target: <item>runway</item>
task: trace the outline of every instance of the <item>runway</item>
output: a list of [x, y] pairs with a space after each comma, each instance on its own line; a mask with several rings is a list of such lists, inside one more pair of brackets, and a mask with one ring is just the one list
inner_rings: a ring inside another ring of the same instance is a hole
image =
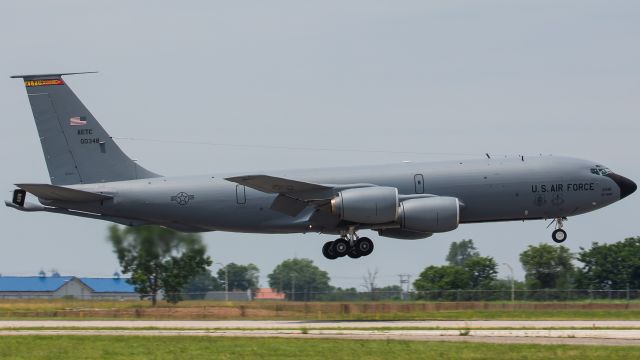
[[0, 321], [0, 336], [50, 336], [71, 335], [94, 336], [205, 336], [228, 337], [261, 337], [320, 338], [370, 340], [455, 341], [473, 342], [595, 345], [607, 345], [640, 346], [640, 321], [438, 321], [153, 321], [119, 320], [113, 321], [91, 320], [82, 321], [56, 320], [17, 321]]

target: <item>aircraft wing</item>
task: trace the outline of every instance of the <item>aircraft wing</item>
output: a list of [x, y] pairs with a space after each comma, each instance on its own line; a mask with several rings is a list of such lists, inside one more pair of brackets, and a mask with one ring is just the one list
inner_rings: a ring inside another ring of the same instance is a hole
[[247, 176], [242, 176], [226, 178], [226, 180], [240, 184], [266, 193], [280, 193], [297, 194], [313, 192], [322, 192], [333, 189], [332, 188], [324, 185], [309, 183], [266, 175], [245, 175]]
[[327, 204], [329, 200], [335, 196], [337, 192], [345, 189], [375, 186], [371, 184], [318, 184], [283, 178], [266, 175], [248, 175], [228, 178], [224, 179], [263, 192], [273, 194], [279, 194], [271, 205], [271, 209], [284, 213], [291, 216], [296, 216], [310, 204], [317, 206]]
[[96, 193], [73, 189], [61, 186], [45, 184], [14, 184], [19, 188], [24, 190], [34, 195], [39, 198], [53, 201], [76, 202], [90, 202], [111, 199], [112, 196]]

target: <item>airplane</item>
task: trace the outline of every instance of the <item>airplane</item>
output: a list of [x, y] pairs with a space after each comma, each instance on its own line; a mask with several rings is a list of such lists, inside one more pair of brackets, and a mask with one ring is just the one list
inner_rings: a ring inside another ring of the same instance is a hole
[[[426, 238], [435, 234], [454, 230], [461, 224], [503, 221], [550, 219], [555, 226], [551, 239], [560, 244], [568, 238], [563, 226], [568, 217], [600, 209], [632, 194], [638, 188], [634, 182], [593, 161], [557, 156], [524, 156], [467, 160], [412, 163], [408, 162], [388, 165], [281, 171], [238, 174], [211, 174], [189, 177], [169, 177], [147, 170], [123, 152], [69, 87], [62, 77], [82, 72], [11, 76], [23, 79], [42, 146], [51, 184], [17, 183], [11, 202], [5, 201], [6, 206], [26, 212], [47, 212], [107, 221], [128, 226], [157, 225], [183, 232], [218, 231], [279, 234], [315, 232], [339, 237], [322, 245], [322, 253], [328, 260], [347, 256], [354, 259], [371, 254], [375, 245], [370, 238], [357, 236], [360, 230], [373, 230], [383, 237], [409, 240]], [[27, 193], [37, 197], [39, 204], [26, 201]]]

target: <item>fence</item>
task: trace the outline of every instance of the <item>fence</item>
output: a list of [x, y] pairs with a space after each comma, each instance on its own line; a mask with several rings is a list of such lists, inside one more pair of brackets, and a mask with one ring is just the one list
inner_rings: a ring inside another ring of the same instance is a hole
[[640, 300], [640, 290], [599, 290], [577, 289], [568, 290], [546, 289], [538, 290], [516, 290], [512, 292], [511, 290], [439, 290], [416, 292], [409, 293], [409, 299], [414, 300], [439, 301], [518, 301], [584, 301], [607, 300]]

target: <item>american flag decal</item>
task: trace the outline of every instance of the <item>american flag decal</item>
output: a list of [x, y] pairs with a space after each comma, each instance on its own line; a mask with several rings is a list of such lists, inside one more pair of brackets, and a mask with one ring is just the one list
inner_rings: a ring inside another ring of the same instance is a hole
[[69, 119], [69, 125], [72, 126], [82, 126], [87, 124], [86, 117], [82, 116], [80, 117], [73, 117]]

